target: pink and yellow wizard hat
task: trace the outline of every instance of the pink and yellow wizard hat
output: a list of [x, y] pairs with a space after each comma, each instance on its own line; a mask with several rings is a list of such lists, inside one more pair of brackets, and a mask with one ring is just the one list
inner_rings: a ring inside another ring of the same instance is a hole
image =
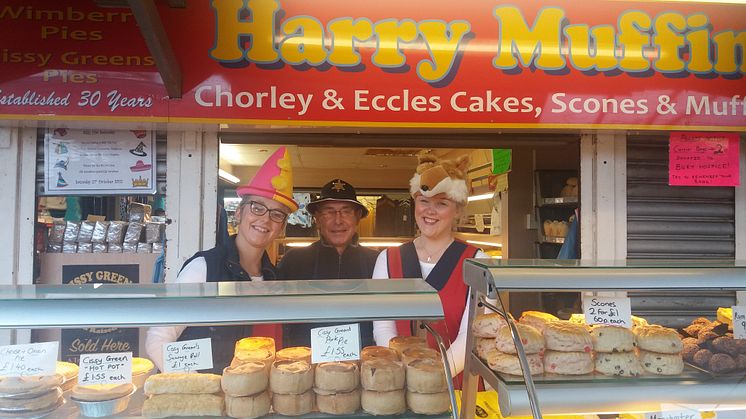
[[274, 200], [288, 207], [293, 212], [297, 210], [299, 206], [297, 202], [292, 199], [293, 180], [291, 163], [289, 155], [286, 147], [282, 146], [270, 156], [249, 183], [238, 188], [237, 193], [240, 198], [246, 195], [257, 195]]

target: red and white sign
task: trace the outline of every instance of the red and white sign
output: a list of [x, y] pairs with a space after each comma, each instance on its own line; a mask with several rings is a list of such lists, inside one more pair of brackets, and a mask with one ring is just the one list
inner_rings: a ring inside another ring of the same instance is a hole
[[746, 5], [616, 1], [583, 0], [519, 1], [507, 5], [489, 0], [460, 1], [432, 0], [353, 2], [342, 0], [300, 0], [204, 1], [188, 2], [186, 8], [169, 8], [166, 1], [159, 3], [159, 12], [183, 76], [183, 98], [169, 99], [130, 9], [98, 8], [93, 1], [11, 0], [0, 7], [0, 118], [108, 120], [249, 124], [397, 127], [684, 129], [739, 131], [746, 129], [746, 64], [737, 39], [746, 28]]
[[740, 186], [739, 169], [739, 134], [733, 133], [673, 132], [670, 137], [669, 150], [669, 185], [676, 186]]

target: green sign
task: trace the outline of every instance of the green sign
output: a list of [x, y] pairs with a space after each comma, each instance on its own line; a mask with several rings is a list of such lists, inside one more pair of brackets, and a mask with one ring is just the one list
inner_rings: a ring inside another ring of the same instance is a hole
[[501, 174], [509, 172], [511, 170], [512, 158], [512, 149], [492, 149], [492, 174]]

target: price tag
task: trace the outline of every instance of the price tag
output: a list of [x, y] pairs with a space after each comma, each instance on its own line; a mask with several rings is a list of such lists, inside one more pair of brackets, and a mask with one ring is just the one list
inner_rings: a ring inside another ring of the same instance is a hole
[[0, 376], [13, 377], [43, 375], [53, 375], [56, 371], [56, 364], [59, 347], [59, 342], [46, 342], [42, 343], [0, 346]]
[[351, 324], [325, 327], [311, 329], [312, 363], [329, 362], [360, 359], [360, 332], [358, 323]]
[[132, 382], [132, 352], [120, 352], [120, 353], [80, 354], [78, 384], [82, 385], [105, 384], [127, 384]]
[[733, 316], [733, 321], [734, 339], [746, 339], [746, 306], [732, 306]]
[[703, 419], [699, 411], [693, 410], [665, 410], [667, 411], [655, 412], [650, 412], [645, 414], [645, 419]]
[[193, 340], [183, 341], [166, 344], [163, 349], [163, 356], [164, 372], [189, 372], [213, 368], [213, 362], [211, 340], [210, 338], [204, 338]]
[[631, 305], [629, 297], [611, 297], [585, 296], [583, 299], [583, 308], [586, 324], [590, 325], [594, 324], [598, 324], [631, 328], [633, 324], [631, 317]]

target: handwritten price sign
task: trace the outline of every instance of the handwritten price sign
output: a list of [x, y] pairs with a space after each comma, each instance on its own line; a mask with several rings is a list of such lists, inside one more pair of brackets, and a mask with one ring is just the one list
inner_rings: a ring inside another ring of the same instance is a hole
[[583, 309], [585, 316], [586, 324], [590, 325], [594, 324], [598, 324], [630, 328], [632, 327], [630, 298], [624, 297], [620, 298], [612, 297], [592, 297], [583, 297]]
[[676, 186], [739, 186], [739, 135], [735, 133], [719, 133], [675, 132], [671, 134], [669, 146], [669, 185]]
[[44, 375], [51, 375], [55, 374], [57, 357], [59, 346], [59, 342], [46, 342], [42, 343], [0, 346], [0, 376], [10, 377]]
[[359, 324], [355, 323], [353, 324], [341, 325], [311, 329], [312, 363], [341, 361], [348, 360], [356, 360], [360, 358], [360, 335]]
[[732, 306], [733, 314], [733, 321], [734, 339], [746, 339], [746, 306]]
[[78, 384], [82, 385], [105, 384], [127, 384], [132, 382], [132, 352], [123, 352], [121, 353], [85, 354], [80, 355], [79, 373], [78, 376]]
[[212, 346], [210, 338], [199, 339], [170, 343], [164, 346], [163, 350], [164, 368], [165, 372], [188, 372], [213, 368]]

